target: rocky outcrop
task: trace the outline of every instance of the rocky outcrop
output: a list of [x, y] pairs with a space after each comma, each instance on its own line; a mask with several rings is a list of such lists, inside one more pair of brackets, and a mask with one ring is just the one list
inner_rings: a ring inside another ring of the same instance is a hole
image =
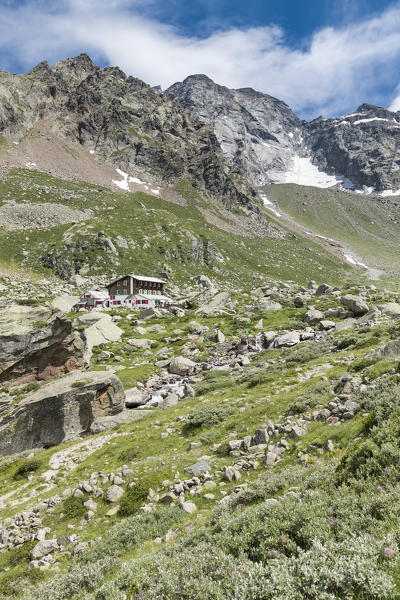
[[217, 84], [205, 75], [194, 75], [187, 77], [183, 82], [175, 83], [166, 92], [176, 97], [183, 106], [187, 108], [201, 121], [212, 126], [227, 161], [245, 174], [254, 185], [263, 185], [272, 181], [271, 172], [289, 170], [292, 155], [297, 147], [301, 149], [303, 123], [290, 109], [285, 103], [273, 97], [248, 88], [234, 90]]
[[[205, 75], [193, 75], [171, 86], [167, 92], [175, 97], [201, 121], [212, 127], [227, 161], [245, 174], [253, 185], [264, 185], [273, 182], [292, 182], [318, 186], [318, 170], [331, 175], [331, 181], [321, 186], [335, 185], [335, 178], [358, 189], [373, 188], [377, 191], [400, 189], [400, 155], [398, 151], [400, 136], [400, 112], [394, 112], [368, 104], [361, 105], [355, 112], [345, 116], [327, 119], [320, 117], [308, 123], [299, 119], [284, 102], [249, 88], [235, 90], [218, 85]], [[307, 175], [304, 171], [314, 170], [314, 176], [307, 181]]]
[[216, 316], [233, 312], [235, 308], [235, 304], [228, 292], [220, 292], [207, 300], [197, 309], [196, 314], [208, 316]]
[[103, 371], [91, 372], [76, 371], [68, 376], [43, 385], [36, 391], [29, 394], [16, 404], [10, 404], [7, 408], [3, 405], [0, 420], [0, 455], [12, 454], [39, 447], [50, 447], [71, 440], [77, 439], [82, 435], [89, 432], [92, 422], [104, 416], [117, 414], [125, 408], [125, 396], [121, 382], [115, 375]]
[[47, 307], [36, 307], [15, 305], [10, 307], [0, 315], [0, 383], [21, 383], [36, 380], [45, 380], [60, 373], [67, 373], [84, 365], [83, 350], [83, 343], [79, 335], [73, 332], [71, 321], [59, 313], [55, 313]]
[[400, 186], [400, 156], [398, 149], [400, 138], [400, 113], [391, 112], [383, 108], [368, 104], [362, 104], [354, 113], [341, 117], [326, 119], [320, 117], [305, 126], [305, 141], [309, 147], [314, 162], [322, 169], [347, 177], [357, 188], [370, 187], [380, 191], [387, 189], [398, 190]]
[[220, 199], [229, 210], [245, 206], [257, 210], [257, 206], [251, 198], [240, 191], [229, 175], [218, 141], [211, 129], [198, 121], [171, 96], [154, 91], [149, 85], [134, 77], [128, 77], [117, 67], [102, 68], [95, 65], [86, 54], [63, 60], [51, 67], [43, 61], [28, 73], [20, 75], [14, 75], [4, 72], [0, 84], [0, 132], [17, 142], [41, 120], [52, 120], [52, 131], [95, 152], [106, 163], [132, 175], [142, 176], [148, 181], [169, 184], [185, 178], [191, 179], [201, 189]]

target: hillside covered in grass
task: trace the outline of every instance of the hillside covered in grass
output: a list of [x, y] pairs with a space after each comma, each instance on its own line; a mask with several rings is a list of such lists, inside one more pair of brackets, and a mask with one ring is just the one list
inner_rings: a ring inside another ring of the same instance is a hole
[[[128, 390], [134, 387], [156, 395], [173, 359], [189, 358], [191, 372], [169, 379], [187, 387], [179, 397], [172, 387], [159, 407], [133, 408], [131, 421], [75, 442], [4, 457], [0, 461], [1, 496], [0, 597], [6, 599], [53, 600], [178, 599], [281, 600], [394, 599], [399, 596], [399, 433], [398, 429], [400, 352], [397, 295], [366, 288], [303, 287], [273, 282], [251, 293], [233, 294], [230, 306], [205, 317], [202, 307], [216, 292], [202, 292], [193, 299], [192, 308], [175, 314], [134, 315], [121, 308], [111, 314], [123, 333], [119, 341], [95, 348], [90, 369], [114, 371]], [[32, 390], [3, 389], [3, 393], [13, 394], [16, 403]]]
[[168, 271], [179, 284], [202, 271], [229, 285], [257, 285], [265, 276], [291, 279], [304, 284], [310, 279], [324, 279], [336, 284], [353, 273], [351, 267], [319, 246], [271, 222], [268, 218], [244, 213], [231, 214], [210, 198], [204, 199], [196, 189], [186, 180], [176, 184], [171, 201], [142, 193], [114, 192], [106, 188], [81, 182], [63, 180], [29, 169], [14, 169], [0, 181], [0, 254], [3, 267], [12, 264], [40, 274], [54, 275], [68, 281], [75, 275], [104, 277], [105, 282], [114, 274], [134, 271], [153, 274]]
[[388, 279], [399, 276], [400, 268], [400, 255], [398, 247], [398, 232], [400, 220], [400, 206], [396, 197], [387, 197], [371, 196], [335, 190], [330, 190], [290, 184], [268, 186], [265, 191], [272, 202], [297, 223], [307, 230], [328, 238], [333, 242], [339, 242], [350, 254], [355, 253], [363, 263], [379, 271]]

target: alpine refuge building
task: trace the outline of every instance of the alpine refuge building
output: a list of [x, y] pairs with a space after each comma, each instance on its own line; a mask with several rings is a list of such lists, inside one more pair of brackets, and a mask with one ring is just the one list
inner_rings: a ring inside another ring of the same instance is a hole
[[159, 307], [168, 306], [175, 303], [172, 299], [164, 295], [164, 287], [166, 282], [160, 279], [149, 277], [143, 277], [130, 273], [114, 280], [106, 286], [109, 296], [109, 306], [116, 306], [120, 305], [132, 307], [138, 305], [145, 305], [153, 307]]

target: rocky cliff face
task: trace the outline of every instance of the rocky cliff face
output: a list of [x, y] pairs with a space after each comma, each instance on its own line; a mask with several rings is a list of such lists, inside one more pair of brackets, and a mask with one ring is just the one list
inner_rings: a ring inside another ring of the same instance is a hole
[[216, 84], [205, 75], [194, 75], [170, 87], [167, 92], [174, 96], [200, 120], [212, 126], [226, 158], [230, 164], [244, 171], [253, 185], [264, 185], [270, 183], [295, 183], [325, 187], [340, 183], [357, 189], [372, 188], [378, 192], [399, 190], [400, 186], [400, 112], [394, 113], [382, 108], [366, 104], [359, 107], [355, 113], [342, 117], [327, 119], [321, 117], [309, 123], [299, 120], [285, 103], [270, 96], [250, 89], [232, 90]]
[[329, 119], [318, 118], [305, 126], [306, 134], [305, 138], [314, 162], [324, 170], [330, 170], [345, 176], [359, 189], [366, 187], [373, 188], [377, 191], [390, 190], [397, 191], [400, 187], [400, 112], [394, 113], [383, 108], [363, 103], [354, 113], [346, 116]]
[[250, 88], [233, 90], [215, 83], [205, 75], [188, 76], [182, 83], [176, 83], [168, 89], [167, 93], [177, 98], [182, 105], [190, 110], [199, 120], [212, 126], [225, 156], [228, 162], [244, 172], [254, 185], [262, 185], [273, 182], [275, 172], [282, 172], [289, 169], [292, 155], [296, 150], [303, 155], [305, 150], [302, 145], [303, 133], [303, 123], [290, 109], [285, 103], [271, 96], [257, 92]]
[[0, 384], [6, 384], [11, 382], [15, 385], [37, 380], [42, 381], [63, 373], [67, 373], [84, 365], [83, 352], [83, 343], [80, 339], [72, 330], [71, 322], [60, 313], [54, 313], [48, 307], [38, 307], [11, 305], [0, 318]]
[[101, 68], [95, 65], [88, 56], [84, 55], [64, 60], [51, 67], [44, 61], [28, 73], [18, 76], [2, 71], [0, 75], [0, 132], [16, 142], [29, 135], [34, 134], [35, 128], [43, 121], [50, 122], [52, 131], [62, 136], [71, 143], [78, 143], [92, 152], [103, 162], [137, 176], [145, 176], [146, 180], [164, 184], [173, 183], [186, 177], [196, 182], [198, 186], [220, 200], [229, 208], [252, 205], [252, 200], [238, 189], [231, 179], [217, 140], [211, 129], [198, 121], [173, 98], [155, 90], [140, 80], [133, 77], [128, 77], [117, 67]]

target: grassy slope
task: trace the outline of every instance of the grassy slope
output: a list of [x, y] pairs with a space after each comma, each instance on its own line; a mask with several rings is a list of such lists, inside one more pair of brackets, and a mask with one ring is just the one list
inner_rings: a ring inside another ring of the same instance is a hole
[[350, 249], [352, 249], [370, 265], [379, 268], [383, 268], [389, 273], [396, 274], [400, 273], [400, 253], [398, 247], [400, 209], [395, 199], [378, 199], [360, 195], [296, 185], [292, 184], [270, 186], [266, 189], [269, 198], [298, 223], [319, 234], [341, 242]]
[[[89, 221], [43, 229], [7, 232], [0, 229], [0, 256], [3, 264], [15, 264], [34, 271], [46, 273], [40, 258], [50, 249], [59, 250], [72, 260], [88, 264], [88, 274], [100, 274], [136, 270], [142, 272], [158, 272], [166, 264], [172, 268], [177, 282], [184, 282], [188, 276], [203, 272], [223, 281], [229, 280], [232, 285], [247, 284], [255, 285], [267, 276], [305, 283], [310, 279], [323, 279], [336, 284], [343, 281], [352, 272], [350, 268], [320, 247], [290, 233], [285, 239], [248, 238], [230, 234], [208, 223], [197, 208], [205, 202], [186, 181], [178, 185], [178, 190], [187, 200], [187, 206], [181, 206], [141, 193], [132, 194], [117, 192], [80, 182], [63, 181], [35, 171], [21, 169], [13, 171], [0, 182], [0, 199], [21, 202], [56, 202], [80, 209], [93, 209], [93, 216]], [[62, 242], [63, 235], [73, 242], [85, 240], [93, 243], [99, 230], [105, 232], [114, 242], [118, 250], [115, 264], [110, 264], [110, 255], [98, 246], [88, 252], [69, 254]], [[224, 261], [205, 264], [190, 257], [193, 239], [203, 245], [214, 243]], [[118, 235], [129, 241], [129, 250], [118, 245]], [[177, 251], [178, 257], [166, 256], [172, 250]]]
[[[230, 567], [239, 569], [248, 556], [271, 563], [262, 553], [277, 547], [289, 557], [310, 546], [315, 536], [332, 544], [344, 539], [349, 545], [353, 535], [370, 531], [379, 539], [388, 531], [399, 533], [394, 514], [398, 489], [394, 487], [384, 505], [378, 486], [382, 477], [372, 484], [358, 482], [355, 497], [353, 487], [330, 490], [332, 471], [346, 453], [349, 444], [356, 438], [370, 435], [367, 420], [361, 414], [339, 426], [333, 427], [321, 422], [312, 422], [301, 440], [290, 440], [290, 447], [283, 460], [272, 469], [260, 465], [258, 469], [243, 472], [241, 482], [254, 487], [243, 493], [237, 510], [226, 511], [220, 527], [216, 515], [210, 520], [212, 510], [224, 492], [236, 487], [216, 477], [215, 501], [206, 500], [202, 495], [193, 497], [199, 512], [189, 516], [178, 510], [167, 514], [160, 506], [157, 510], [158, 517], [142, 517], [137, 521], [121, 521], [121, 516], [106, 517], [109, 506], [99, 498], [96, 518], [83, 527], [81, 517], [63, 517], [64, 505], [59, 505], [45, 520], [52, 528], [52, 535], [67, 535], [76, 530], [82, 540], [90, 540], [100, 535], [105, 539], [105, 546], [94, 545], [90, 560], [92, 571], [83, 576], [85, 556], [74, 560], [67, 557], [61, 558], [61, 574], [77, 568], [70, 577], [75, 581], [74, 593], [54, 587], [54, 598], [84, 598], [109, 600], [120, 598], [112, 588], [96, 595], [85, 596], [83, 590], [98, 588], [105, 581], [106, 588], [115, 577], [134, 600], [150, 597], [198, 600], [208, 597], [228, 599], [229, 571], [222, 577], [223, 594], [218, 596], [216, 588], [206, 593], [206, 577], [225, 556], [234, 562]], [[117, 429], [119, 435], [85, 460], [70, 475], [59, 474], [54, 489], [37, 497], [44, 498], [74, 486], [95, 471], [114, 472], [123, 464], [130, 464], [136, 481], [149, 480], [153, 489], [162, 488], [163, 480], [173, 481], [176, 471], [184, 478], [183, 468], [204, 455], [210, 455], [213, 471], [232, 463], [232, 457], [213, 453], [214, 444], [251, 434], [270, 419], [279, 423], [294, 401], [324, 379], [333, 384], [371, 349], [399, 335], [399, 328], [383, 324], [357, 333], [346, 332], [332, 336], [324, 353], [307, 354], [303, 345], [280, 352], [283, 362], [274, 365], [266, 361], [280, 357], [276, 349], [258, 354], [252, 364], [232, 378], [232, 374], [219, 371], [206, 373], [204, 381], [196, 385], [198, 395], [166, 410], [155, 410], [141, 420]], [[22, 557], [16, 565], [12, 553], [0, 554], [0, 565], [6, 569], [0, 577], [0, 585], [6, 598], [23, 597], [27, 589], [17, 592], [21, 584], [38, 576], [35, 570], [27, 572], [27, 557]], [[144, 381], [149, 372], [155, 372], [154, 357], [145, 357], [141, 351], [129, 354], [123, 340], [108, 347], [123, 358], [122, 380], [131, 385], [138, 379]], [[189, 434], [182, 428], [181, 419], [203, 406], [226, 404], [227, 398], [233, 413], [213, 428], [199, 427]], [[251, 332], [260, 316], [264, 317], [264, 328], [292, 328], [299, 325], [304, 309], [286, 308], [278, 313], [255, 314], [246, 328]], [[282, 521], [274, 513], [255, 517], [260, 501], [270, 497], [280, 497], [293, 485], [304, 490], [305, 500], [287, 497], [286, 515]], [[145, 335], [155, 340], [154, 352], [163, 345], [162, 338], [178, 327], [182, 330], [194, 316], [189, 313], [180, 319], [166, 318], [150, 322], [162, 325], [167, 332]], [[38, 452], [36, 456], [41, 465], [25, 489], [17, 492], [14, 498], [22, 497], [32, 490], [40, 491], [41, 473], [47, 469], [50, 456], [61, 447]], [[154, 538], [171, 528], [178, 529], [178, 542], [173, 559], [166, 557], [167, 565], [162, 562], [169, 545], [159, 553]], [[159, 596], [141, 595], [140, 589], [155, 586], [151, 569], [161, 561], [165, 575], [172, 586], [168, 594], [165, 581]], [[127, 573], [120, 575], [121, 567], [102, 565], [102, 575], [95, 579], [96, 560], [108, 554], [126, 561], [139, 559]], [[196, 318], [199, 322], [221, 328], [231, 340], [240, 332], [232, 317], [218, 318]], [[19, 486], [12, 478], [20, 462], [0, 465], [3, 494]], [[381, 361], [370, 367], [367, 362], [359, 374], [375, 377], [389, 371], [397, 363]], [[397, 577], [399, 564], [378, 565], [372, 559], [366, 579], [372, 586], [379, 568]], [[190, 564], [193, 549], [209, 537], [211, 545], [201, 546], [204, 556], [197, 559], [200, 572], [195, 575]], [[185, 591], [179, 574], [175, 583], [174, 573], [187, 568], [184, 581], [188, 583], [199, 580], [200, 590]], [[345, 597], [358, 599], [387, 597], [379, 592], [363, 595], [368, 586], [365, 582], [358, 595], [357, 589]], [[336, 506], [342, 530], [337, 532], [332, 525], [331, 506]], [[1, 519], [26, 507], [26, 503], [0, 511]], [[204, 558], [213, 549], [224, 554], [207, 566]], [[298, 452], [308, 451], [308, 468], [299, 467]], [[124, 311], [119, 311], [125, 338], [131, 335]], [[323, 454], [322, 449], [327, 439], [334, 440], [335, 452]], [[344, 350], [335, 350], [335, 341], [345, 339], [350, 341]], [[129, 537], [126, 531], [137, 522], [140, 532]], [[186, 340], [182, 339], [170, 347], [176, 355]], [[35, 592], [31, 598], [43, 600], [53, 587], [39, 594]], [[189, 450], [190, 441], [202, 441], [201, 449]], [[318, 563], [307, 566], [319, 580]], [[308, 591], [310, 600], [320, 600], [319, 592]], [[277, 600], [281, 595], [261, 595], [256, 597]], [[204, 343], [197, 343], [200, 352], [206, 351]], [[167, 428], [171, 428], [168, 437], [160, 437]], [[246, 554], [235, 560], [239, 548]], [[329, 570], [339, 569], [333, 559]], [[118, 546], [125, 532], [128, 541]], [[141, 561], [145, 563], [145, 574], [140, 572]], [[322, 300], [316, 302], [317, 308], [326, 306]], [[325, 598], [344, 598], [342, 593]], [[328, 469], [318, 476], [322, 464]], [[305, 381], [302, 376], [315, 372]], [[386, 473], [382, 479], [388, 483], [389, 477]], [[326, 365], [317, 375], [316, 368]], [[52, 578], [51, 570], [43, 577]], [[134, 377], [127, 377], [130, 369]], [[398, 598], [397, 591], [390, 598]]]

